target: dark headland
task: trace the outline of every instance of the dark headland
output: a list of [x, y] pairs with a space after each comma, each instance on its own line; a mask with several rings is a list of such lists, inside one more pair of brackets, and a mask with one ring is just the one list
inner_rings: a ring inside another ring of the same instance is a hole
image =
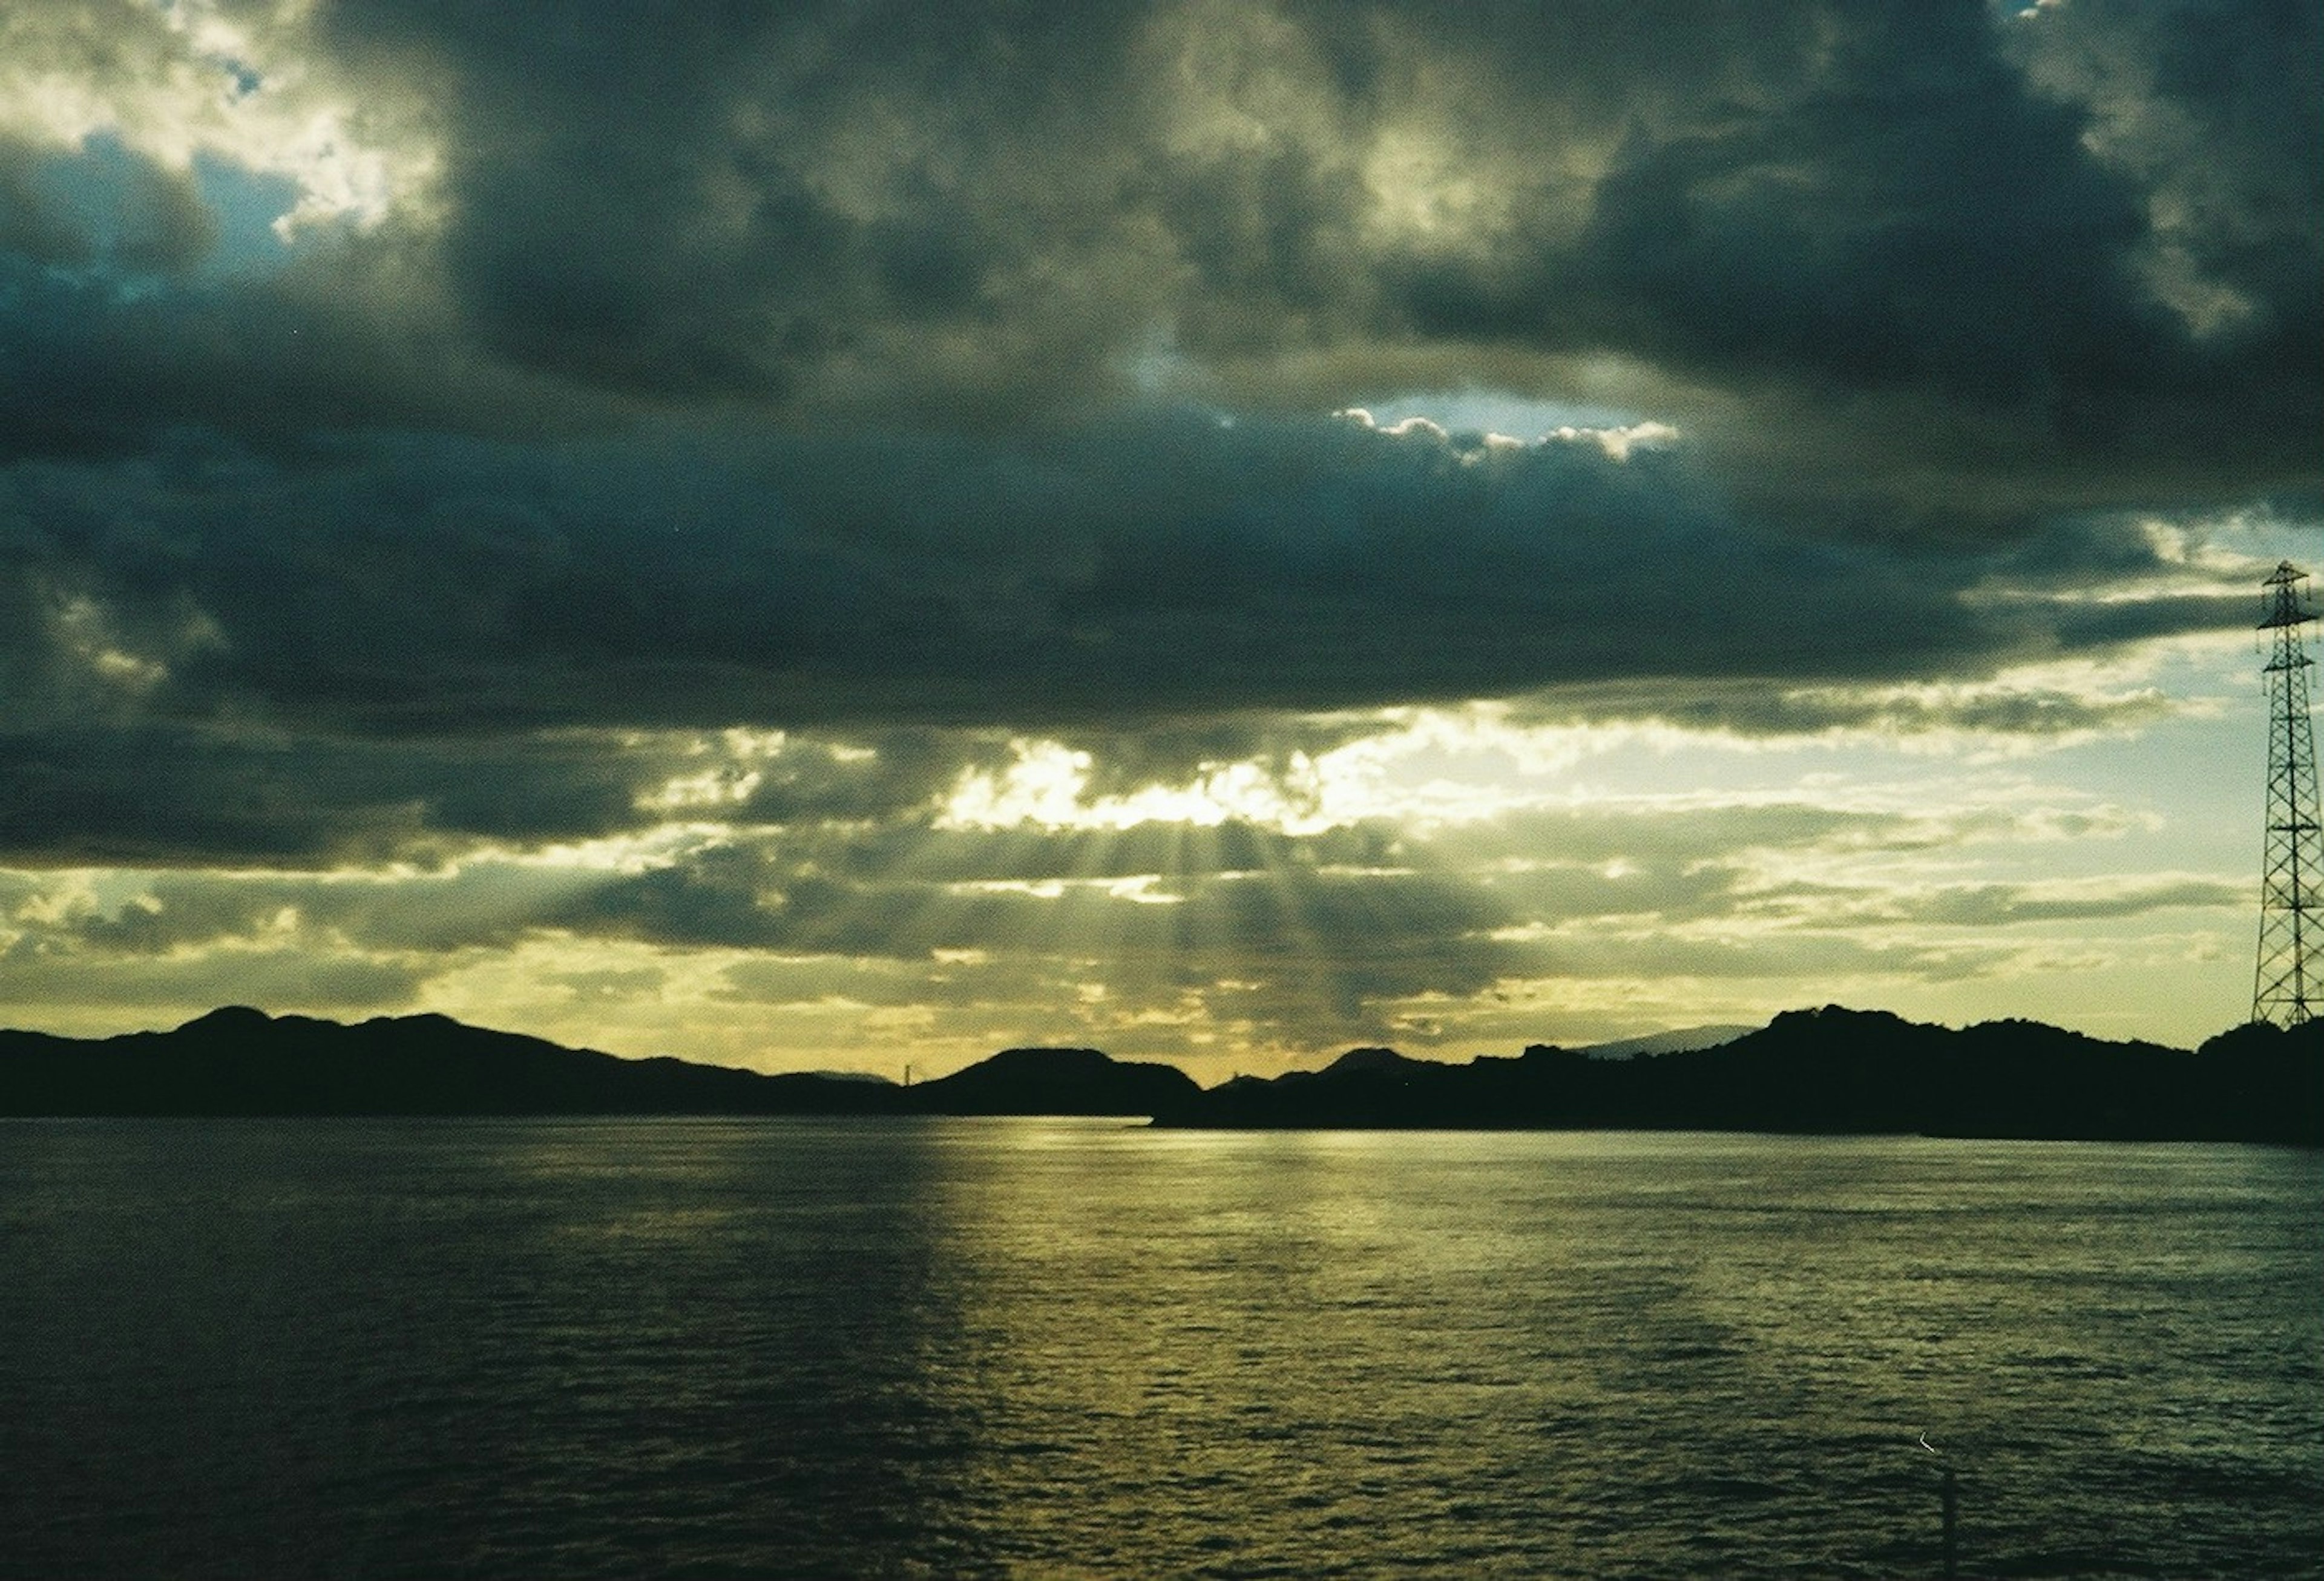
[[1838, 1007], [1792, 1012], [1712, 1048], [1612, 1058], [1545, 1046], [1457, 1063], [1411, 1059], [1387, 1049], [1355, 1050], [1324, 1069], [1202, 1088], [1172, 1065], [1120, 1062], [1091, 1049], [1011, 1049], [944, 1078], [911, 1086], [823, 1074], [770, 1075], [671, 1059], [627, 1059], [423, 1015], [352, 1025], [233, 1007], [171, 1030], [88, 1040], [0, 1031], [0, 1116], [696, 1115], [1116, 1115], [1180, 1126], [1269, 1128], [1697, 1129], [2076, 1139], [2239, 1141], [2324, 1146], [2324, 1020], [2286, 1031], [2260, 1023], [2233, 1029], [2190, 1051], [2096, 1039], [2035, 1022], [1997, 1021], [1956, 1030]]

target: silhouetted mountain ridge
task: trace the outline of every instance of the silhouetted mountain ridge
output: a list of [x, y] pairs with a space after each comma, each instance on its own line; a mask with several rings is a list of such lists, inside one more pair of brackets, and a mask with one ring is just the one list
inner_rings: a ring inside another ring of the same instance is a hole
[[1723, 1044], [1758, 1029], [1748, 1025], [1714, 1025], [1672, 1030], [1588, 1045], [1572, 1051], [1600, 1059], [1618, 1059], [1677, 1052], [1690, 1052]]
[[662, 1057], [635, 1061], [468, 1025], [433, 1013], [353, 1024], [226, 1007], [169, 1031], [81, 1041], [23, 1032], [0, 1032], [0, 1114], [187, 1115], [767, 1113], [856, 1112], [863, 1107], [823, 1077], [774, 1076]]
[[0, 1115], [501, 1115], [540, 1114], [981, 1115], [1053, 1113], [1147, 1117], [1199, 1089], [1176, 1067], [1119, 1062], [1095, 1050], [1011, 1049], [948, 1077], [910, 1087], [845, 1074], [768, 1074], [664, 1057], [630, 1059], [477, 1027], [433, 1013], [346, 1024], [231, 1005], [169, 1030], [87, 1040], [0, 1030]]
[[1766, 1027], [1712, 1047], [1616, 1060], [1538, 1044], [1512, 1058], [1485, 1055], [1462, 1065], [1373, 1057], [1272, 1080], [1249, 1078], [1204, 1092], [1185, 1108], [1156, 1116], [1165, 1125], [1220, 1127], [1612, 1128], [1883, 1133], [2023, 1138], [2241, 1140], [2324, 1145], [2324, 1020], [2285, 1031], [2264, 1025], [2237, 1028], [2190, 1052], [2141, 1042], [2111, 1043], [2033, 1021], [1998, 1020], [1956, 1031], [1883, 1013], [1832, 1007], [1782, 1013]]
[[964, 1115], [1038, 1114], [1151, 1116], [1200, 1096], [1198, 1084], [1173, 1065], [1118, 1062], [1097, 1050], [1082, 1048], [1018, 1048], [1006, 1050], [955, 1073], [906, 1089], [923, 1112]]
[[341, 1023], [226, 1006], [174, 1029], [88, 1040], [0, 1031], [0, 1115], [705, 1114], [816, 1115], [1123, 1115], [1187, 1127], [1671, 1128], [2115, 1139], [2246, 1140], [2324, 1146], [2324, 1020], [2287, 1031], [2261, 1024], [2233, 1029], [2191, 1052], [2144, 1043], [2110, 1043], [2033, 1021], [1998, 1020], [1958, 1031], [1838, 1007], [1783, 1013], [1766, 1026], [1716, 1046], [1619, 1058], [1545, 1045], [1458, 1064], [1411, 1058], [1388, 1048], [1356, 1048], [1323, 1068], [1201, 1088], [1173, 1065], [1121, 1062], [1093, 1048], [1016, 1048], [917, 1087], [831, 1074], [765, 1074], [667, 1058], [626, 1059], [426, 1015]]
[[1359, 1047], [1340, 1056], [1317, 1074], [1327, 1076], [1365, 1074], [1408, 1074], [1412, 1068], [1430, 1062], [1416, 1060], [1386, 1047]]

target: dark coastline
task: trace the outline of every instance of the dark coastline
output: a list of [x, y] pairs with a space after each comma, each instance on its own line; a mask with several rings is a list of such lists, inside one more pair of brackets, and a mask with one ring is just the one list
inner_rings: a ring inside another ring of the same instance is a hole
[[1840, 1007], [1784, 1013], [1763, 1029], [1700, 1051], [1609, 1059], [1545, 1046], [1459, 1064], [1410, 1059], [1386, 1049], [1353, 1051], [1325, 1069], [1201, 1088], [1172, 1065], [1120, 1062], [1089, 1049], [1017, 1049], [918, 1086], [814, 1074], [769, 1075], [665, 1058], [631, 1060], [425, 1016], [343, 1024], [230, 1007], [170, 1031], [88, 1040], [0, 1031], [0, 1116], [658, 1115], [1121, 1115], [1176, 1127], [1720, 1130], [2107, 1140], [2187, 1140], [2324, 1145], [2324, 1021], [2286, 1031], [2258, 1023], [2219, 1034], [2193, 1052], [2140, 1043], [2108, 1043], [2034, 1022], [1994, 1021], [1959, 1031]]
[[1783, 1014], [1765, 1028], [1714, 1048], [1613, 1062], [1538, 1045], [1514, 1058], [1481, 1058], [1460, 1067], [1403, 1059], [1387, 1051], [1360, 1051], [1323, 1071], [1235, 1082], [1204, 1092], [1185, 1115], [1159, 1117], [1166, 1123], [1225, 1126], [1705, 1130], [2079, 1140], [2260, 1142], [2312, 1146], [2324, 1143], [2324, 1022], [2287, 1032], [2264, 1024], [2235, 1029], [2190, 1052], [2139, 1043], [2108, 1043], [2034, 1022], [1997, 1021], [1955, 1031], [1877, 1013], [1831, 1007]]

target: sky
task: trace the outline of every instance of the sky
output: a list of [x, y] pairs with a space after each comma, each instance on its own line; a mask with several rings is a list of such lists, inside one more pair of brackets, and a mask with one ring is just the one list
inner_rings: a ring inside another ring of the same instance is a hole
[[14, 0], [0, 14], [0, 1024], [88, 1035], [174, 1025], [225, 1002], [346, 1019], [428, 1011], [598, 1048], [785, 1069], [944, 1071], [1010, 1044], [1085, 1044], [1216, 1078], [1309, 1065], [1359, 1043], [1455, 1059], [1847, 1004], [1955, 1025], [2013, 1016], [2189, 1046], [2249, 1013], [2265, 764], [2260, 581], [2279, 561], [2324, 562], [2324, 14], [2308, 0], [1851, 0], [1766, 6], [1595, 0], [979, 0], [755, 5], [602, 0]]

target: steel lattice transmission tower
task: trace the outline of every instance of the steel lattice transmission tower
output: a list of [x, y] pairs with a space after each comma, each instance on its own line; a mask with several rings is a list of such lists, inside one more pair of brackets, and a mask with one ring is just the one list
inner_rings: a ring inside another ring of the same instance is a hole
[[2266, 673], [2271, 703], [2262, 908], [2252, 1019], [2289, 1025], [2308, 1022], [2324, 988], [2310, 961], [2310, 950], [2323, 943], [2324, 904], [2317, 896], [2324, 880], [2324, 826], [2320, 826], [2310, 699], [2310, 678], [2314, 661], [2306, 653], [2303, 627], [2318, 617], [2306, 598], [2307, 574], [2284, 561], [2263, 584], [2272, 592], [2268, 615], [2258, 630], [2273, 633]]

